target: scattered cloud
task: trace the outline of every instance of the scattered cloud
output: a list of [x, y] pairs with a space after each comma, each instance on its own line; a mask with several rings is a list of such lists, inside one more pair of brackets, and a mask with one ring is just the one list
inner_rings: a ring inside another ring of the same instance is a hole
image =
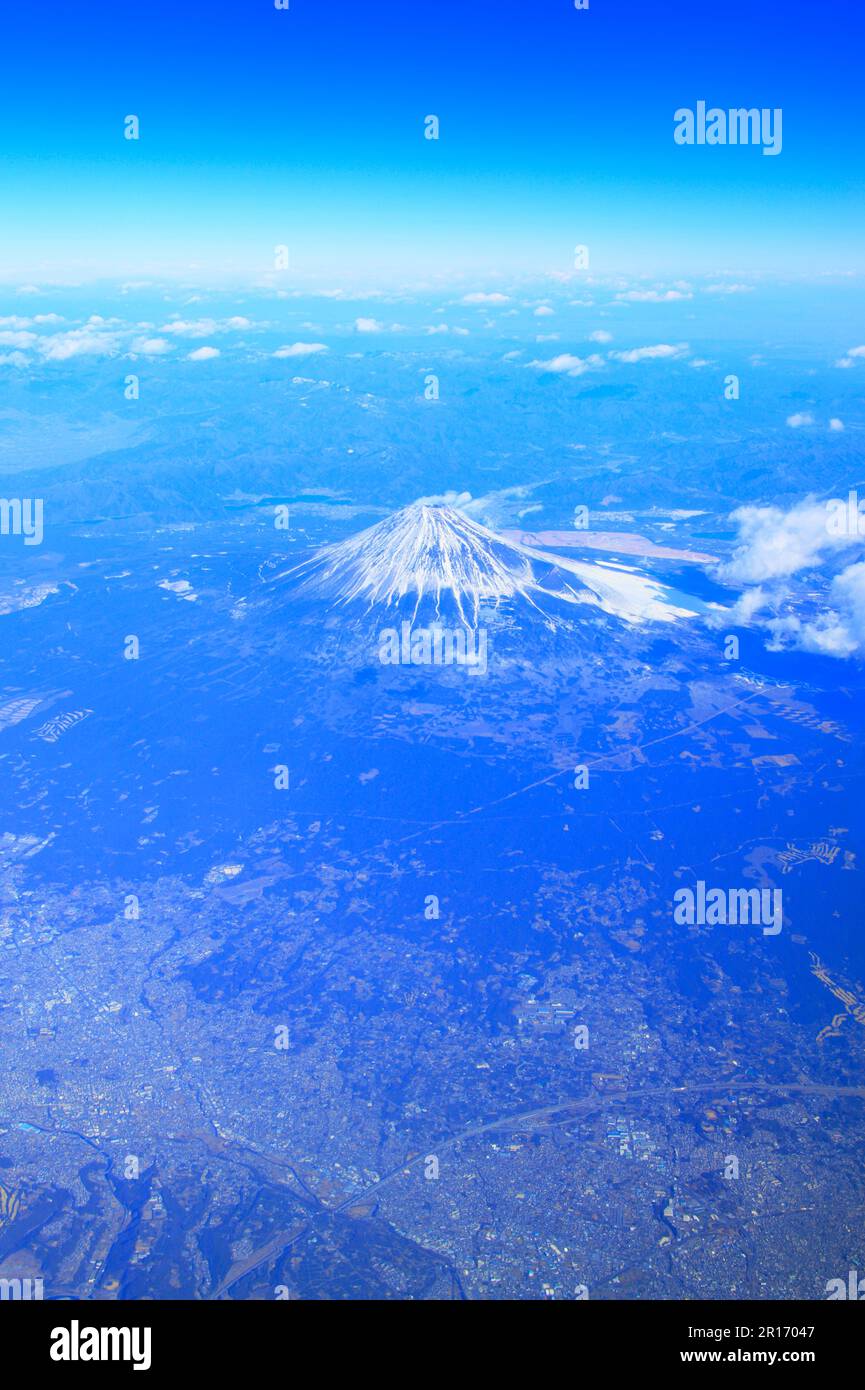
[[253, 326], [248, 318], [236, 316], [223, 320], [216, 320], [212, 318], [203, 318], [191, 320], [184, 320], [178, 316], [171, 319], [160, 328], [160, 333], [192, 338], [202, 338], [232, 331], [242, 331]]
[[814, 418], [812, 414], [808, 412], [798, 412], [787, 417], [786, 424], [790, 427], [796, 429], [814, 424]]
[[425, 330], [427, 335], [437, 335], [453, 333], [458, 336], [469, 336], [469, 330], [462, 327], [451, 327], [446, 324], [443, 323], [432, 326], [428, 326]]
[[[114, 356], [127, 352], [138, 356], [153, 357], [172, 353], [179, 338], [198, 338], [211, 333], [241, 332], [254, 326], [248, 317], [238, 315], [219, 320], [211, 319], [185, 320], [176, 315], [160, 328], [150, 322], [133, 322], [117, 317], [108, 318], [94, 314], [76, 326], [38, 333], [31, 330], [56, 329], [67, 322], [60, 314], [42, 313], [30, 316], [10, 315], [0, 318], [0, 345], [32, 352], [41, 362], [64, 362], [83, 357]], [[216, 354], [214, 350], [192, 360], [201, 360]]]
[[681, 343], [676, 345], [660, 344], [621, 351], [614, 351], [609, 354], [611, 359], [631, 364], [647, 360], [665, 359], [681, 357], [690, 350], [688, 343]]
[[858, 543], [859, 536], [836, 535], [829, 529], [827, 506], [812, 496], [787, 511], [774, 506], [746, 506], [735, 511], [731, 518], [738, 526], [737, 545], [731, 559], [718, 568], [718, 578], [738, 584], [751, 584], [786, 578], [818, 564], [826, 553], [839, 546]]
[[326, 344], [316, 342], [308, 343], [300, 341], [290, 345], [285, 345], [274, 351], [273, 356], [280, 359], [300, 357], [320, 353], [329, 349]]
[[759, 618], [759, 624], [771, 634], [772, 640], [767, 644], [770, 650], [797, 649], [841, 659], [865, 655], [865, 562], [860, 561], [849, 566], [834, 578], [829, 586], [826, 608], [816, 616], [805, 618], [790, 612]]
[[502, 305], [509, 302], [509, 296], [496, 292], [491, 293], [477, 292], [473, 292], [463, 296], [461, 303], [468, 305]]
[[[838, 658], [865, 657], [865, 562], [858, 558], [838, 569], [838, 557], [865, 543], [865, 535], [859, 534], [860, 519], [852, 527], [831, 525], [834, 509], [840, 506], [842, 514], [847, 504], [838, 500], [825, 504], [811, 496], [787, 511], [774, 507], [745, 507], [732, 514], [739, 529], [738, 544], [731, 560], [718, 567], [717, 576], [724, 582], [749, 585], [730, 608], [721, 610], [716, 621], [758, 626], [769, 635], [769, 650], [796, 649]], [[813, 571], [835, 561], [835, 570], [818, 605], [814, 600]], [[807, 590], [792, 588], [794, 575], [809, 571]]]
[[29, 316], [11, 315], [0, 318], [0, 329], [28, 329], [34, 326], [54, 325], [64, 321], [62, 317], [54, 313]]
[[158, 338], [136, 338], [130, 345], [131, 352], [147, 356], [157, 356], [173, 351], [175, 346], [166, 339]]
[[112, 355], [118, 352], [121, 346], [121, 336], [113, 326], [99, 316], [92, 317], [81, 327], [38, 338], [36, 349], [45, 361], [65, 361], [76, 357], [98, 355]]
[[360, 317], [355, 320], [355, 328], [357, 332], [364, 333], [379, 333], [384, 331], [384, 325], [378, 322], [376, 319], [367, 317]]
[[646, 290], [634, 290], [618, 292], [616, 299], [622, 302], [636, 302], [657, 303], [691, 299], [693, 295], [688, 291], [673, 289], [663, 291], [654, 289]]
[[589, 335], [590, 341], [596, 342], [601, 344], [610, 343], [613, 339], [613, 335], [609, 331], [603, 330], [596, 330]]
[[603, 365], [603, 359], [595, 353], [584, 359], [574, 355], [565, 353], [545, 361], [537, 360], [530, 362], [528, 366], [547, 372], [577, 377], [592, 369]]
[[419, 503], [430, 505], [444, 505], [464, 509], [472, 502], [472, 493], [468, 491], [460, 491], [451, 490], [441, 494], [434, 494], [417, 499]]
[[211, 346], [203, 346], [190, 352], [187, 356], [187, 360], [192, 361], [199, 361], [210, 360], [221, 355], [218, 348]]
[[0, 346], [22, 349], [26, 349], [38, 340], [37, 335], [29, 331], [2, 329], [0, 333]]

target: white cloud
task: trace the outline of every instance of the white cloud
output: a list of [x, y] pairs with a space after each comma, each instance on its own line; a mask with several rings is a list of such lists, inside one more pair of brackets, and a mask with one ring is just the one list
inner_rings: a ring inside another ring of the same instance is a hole
[[26, 331], [0, 330], [0, 345], [20, 349], [25, 349], [31, 346], [37, 339], [37, 335], [31, 332]]
[[845, 356], [840, 359], [835, 365], [842, 368], [850, 368], [854, 366], [857, 359], [865, 358], [865, 345], [861, 345], [848, 350]]
[[187, 354], [187, 360], [194, 361], [199, 361], [210, 360], [220, 356], [220, 350], [212, 346], [203, 346]]
[[585, 359], [569, 354], [561, 354], [553, 358], [545, 361], [537, 360], [530, 362], [528, 366], [551, 373], [564, 374], [574, 377], [580, 376], [589, 370], [602, 365], [602, 358], [595, 354]]
[[844, 432], [844, 423], [840, 418], [834, 417], [829, 420], [829, 427], [830, 432]]
[[680, 357], [689, 351], [689, 346], [686, 342], [676, 345], [660, 344], [622, 351], [615, 351], [608, 354], [612, 359], [627, 363], [636, 363], [646, 360], [666, 359]]
[[46, 361], [65, 361], [75, 357], [93, 355], [111, 355], [119, 351], [121, 339], [118, 333], [103, 326], [104, 321], [97, 316], [93, 316], [83, 327], [54, 334], [38, 339], [37, 350]]
[[509, 296], [496, 292], [492, 293], [474, 292], [465, 295], [461, 302], [468, 305], [502, 305], [509, 302]]
[[711, 622], [711, 626], [724, 627], [731, 625], [747, 626], [767, 605], [771, 601], [767, 592], [761, 585], [745, 590], [731, 607], [720, 610]]
[[328, 350], [327, 345], [322, 343], [295, 342], [294, 344], [280, 347], [272, 354], [276, 358], [291, 358], [315, 354]]
[[724, 283], [707, 286], [705, 292], [711, 294], [728, 295], [745, 293], [749, 293], [753, 291], [753, 286], [740, 283], [735, 283], [725, 284]]
[[174, 345], [163, 338], [142, 338], [134, 339], [130, 346], [130, 351], [146, 356], [157, 356], [173, 351]]
[[164, 334], [193, 338], [203, 338], [230, 331], [240, 331], [252, 327], [251, 320], [241, 316], [235, 316], [224, 320], [216, 320], [212, 318], [204, 318], [187, 320], [177, 317], [171, 319], [158, 330]]
[[373, 318], [364, 317], [360, 317], [355, 320], [355, 325], [356, 331], [363, 333], [375, 333], [384, 331], [384, 326]]
[[805, 591], [799, 590], [799, 598], [811, 606], [806, 617], [794, 611], [795, 592], [787, 581], [802, 571], [810, 571], [836, 557], [839, 548], [861, 547], [865, 539], [855, 526], [840, 533], [829, 524], [831, 507], [810, 496], [787, 512], [775, 507], [745, 507], [732, 514], [739, 527], [739, 544], [731, 560], [717, 569], [716, 574], [722, 581], [757, 585], [746, 589], [731, 608], [719, 610], [715, 625], [730, 622], [760, 627], [770, 635], [769, 650], [792, 648], [839, 658], [865, 655], [865, 563], [859, 558], [833, 575], [820, 610], [813, 608], [814, 578], [810, 575]]
[[795, 429], [814, 424], [814, 416], [807, 412], [799, 412], [787, 417], [786, 424], [790, 427]]
[[63, 362], [86, 356], [114, 356], [124, 351], [143, 356], [154, 357], [172, 352], [176, 344], [173, 339], [184, 337], [201, 337], [207, 329], [217, 333], [244, 330], [252, 325], [248, 318], [237, 316], [219, 321], [208, 319], [188, 321], [175, 317], [160, 329], [150, 322], [129, 322], [121, 318], [92, 314], [79, 326], [36, 335], [30, 328], [53, 328], [66, 321], [56, 313], [44, 313], [25, 318], [17, 314], [0, 318], [0, 345], [32, 349], [44, 362]]
[[179, 336], [195, 338], [208, 336], [218, 331], [216, 321], [212, 319], [186, 320], [178, 318], [171, 320], [161, 328], [161, 332]]
[[865, 646], [865, 563], [860, 561], [849, 566], [833, 580], [830, 590], [830, 601], [836, 606], [850, 642], [855, 644], [855, 650], [862, 651]]
[[417, 502], [432, 505], [446, 505], [458, 508], [465, 508], [472, 500], [472, 494], [468, 491], [459, 492], [452, 490], [442, 494], [435, 494], [418, 498]]
[[609, 332], [605, 330], [596, 330], [589, 335], [590, 342], [591, 341], [603, 344], [613, 341], [613, 335]]
[[51, 325], [60, 323], [64, 321], [61, 316], [53, 313], [36, 315], [29, 317], [14, 315], [0, 317], [0, 328], [7, 329], [28, 329], [34, 326]]
[[769, 649], [780, 650], [789, 647], [838, 658], [865, 655], [865, 562], [860, 561], [849, 566], [834, 578], [829, 588], [827, 609], [817, 617], [804, 620], [792, 614], [767, 619], [762, 624], [773, 636]]
[[637, 302], [658, 303], [689, 299], [693, 297], [691, 293], [684, 291], [672, 289], [666, 291], [654, 290], [631, 290], [618, 293], [616, 299], [623, 302]]
[[553, 308], [548, 305], [541, 304], [534, 311], [534, 316], [541, 317], [553, 316], [555, 312]]
[[825, 504], [809, 497], [786, 512], [777, 507], [746, 506], [734, 512], [731, 519], [738, 524], [738, 542], [732, 558], [718, 569], [719, 578], [735, 583], [751, 584], [786, 578], [818, 564], [825, 553], [839, 546], [859, 543], [859, 537], [833, 534], [829, 526], [829, 513]]

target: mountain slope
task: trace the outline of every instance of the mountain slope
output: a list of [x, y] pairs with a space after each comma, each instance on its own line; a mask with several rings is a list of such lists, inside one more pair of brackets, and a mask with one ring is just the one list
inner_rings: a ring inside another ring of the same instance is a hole
[[454, 605], [460, 621], [467, 627], [477, 627], [482, 605], [521, 602], [549, 614], [556, 604], [585, 604], [629, 623], [649, 621], [671, 622], [698, 612], [703, 605], [624, 565], [576, 561], [507, 540], [452, 507], [414, 503], [348, 540], [324, 547], [284, 577], [294, 577], [302, 591], [342, 604], [361, 602], [370, 607], [411, 607], [416, 617], [427, 603], [441, 616], [443, 604]]

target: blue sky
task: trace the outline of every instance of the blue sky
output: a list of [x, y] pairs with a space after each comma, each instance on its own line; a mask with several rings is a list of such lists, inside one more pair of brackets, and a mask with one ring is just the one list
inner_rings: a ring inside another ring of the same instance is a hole
[[[594, 0], [580, 13], [569, 0], [436, 0], [436, 4], [347, 0], [293, 0], [287, 14], [263, 0], [125, 5], [92, 0], [87, 6], [27, 7], [3, 16], [1, 34], [8, 60], [0, 95], [0, 176], [4, 193], [0, 254], [3, 278], [77, 278], [163, 274], [220, 279], [268, 274], [276, 243], [290, 247], [292, 280], [412, 277], [567, 273], [576, 243], [586, 243], [597, 272], [690, 273], [727, 269], [821, 275], [863, 269], [862, 115], [858, 98], [864, 21], [851, 1], [730, 0], [722, 6]], [[673, 141], [673, 112], [703, 99], [716, 106], [783, 108], [783, 151], [771, 159], [756, 148], [680, 148]], [[123, 118], [133, 112], [142, 120], [139, 142], [123, 140]], [[423, 139], [423, 118], [434, 112], [442, 122], [439, 142]]]

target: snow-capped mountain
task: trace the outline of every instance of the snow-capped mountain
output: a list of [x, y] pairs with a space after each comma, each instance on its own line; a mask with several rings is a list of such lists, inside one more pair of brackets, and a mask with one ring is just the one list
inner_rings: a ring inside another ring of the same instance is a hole
[[548, 616], [559, 605], [586, 605], [632, 624], [650, 621], [668, 623], [697, 613], [703, 606], [629, 566], [613, 563], [577, 561], [506, 540], [451, 506], [414, 503], [348, 540], [326, 546], [282, 577], [295, 579], [301, 591], [341, 604], [364, 603], [369, 607], [411, 608], [416, 616], [428, 603], [439, 616], [444, 605], [454, 606], [462, 624], [476, 628], [482, 607], [522, 600]]

